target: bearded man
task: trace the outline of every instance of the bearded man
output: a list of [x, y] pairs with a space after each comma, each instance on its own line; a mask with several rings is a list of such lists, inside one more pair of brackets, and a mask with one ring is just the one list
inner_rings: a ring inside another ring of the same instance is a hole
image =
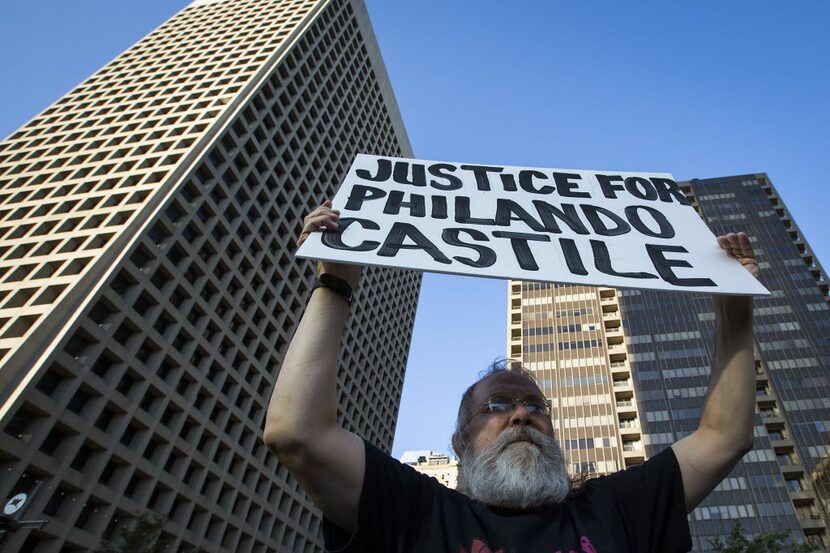
[[[352, 289], [358, 285], [361, 267], [318, 262], [318, 282], [286, 354], [267, 413], [264, 439], [324, 514], [324, 534], [327, 550], [366, 553], [530, 553], [581, 552], [585, 553], [689, 551], [691, 545], [686, 514], [694, 509], [752, 447], [755, 388], [751, 297], [715, 297], [716, 346], [709, 388], [697, 430], [638, 466], [587, 481], [577, 490], [572, 490], [563, 454], [554, 434], [549, 405], [529, 373], [510, 363], [494, 366], [463, 394], [452, 442], [462, 464], [457, 492], [403, 465], [337, 424], [336, 391], [338, 345], [344, 331]], [[747, 236], [742, 233], [718, 237], [721, 247], [757, 277], [758, 267]], [[336, 228], [339, 214], [328, 201], [306, 217], [299, 244], [315, 231]]]
[[[553, 436], [549, 404], [538, 389], [531, 373], [511, 359], [492, 364], [482, 377], [463, 394], [452, 443], [455, 451], [464, 462], [460, 466], [457, 490], [485, 505], [510, 509], [531, 510], [562, 502], [571, 493], [571, 482], [559, 443]], [[487, 439], [476, 427], [480, 417], [491, 414], [503, 415], [492, 419], [505, 421], [509, 424], [492, 436], [492, 443], [481, 443]], [[516, 389], [522, 399], [517, 401], [509, 391], [511, 380], [520, 386]], [[476, 398], [488, 394], [490, 390], [497, 390], [495, 394], [488, 395], [485, 403], [477, 407]], [[521, 417], [525, 411], [528, 416], [526, 420], [512, 419], [517, 416]], [[540, 429], [533, 425], [535, 419], [543, 425]]]

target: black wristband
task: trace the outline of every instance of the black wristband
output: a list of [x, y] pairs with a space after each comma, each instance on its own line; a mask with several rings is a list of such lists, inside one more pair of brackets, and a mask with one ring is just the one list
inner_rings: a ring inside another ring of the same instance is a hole
[[332, 290], [344, 298], [348, 305], [351, 306], [353, 299], [353, 289], [345, 280], [330, 274], [324, 273], [316, 279], [311, 291], [312, 293], [318, 288], [327, 288]]

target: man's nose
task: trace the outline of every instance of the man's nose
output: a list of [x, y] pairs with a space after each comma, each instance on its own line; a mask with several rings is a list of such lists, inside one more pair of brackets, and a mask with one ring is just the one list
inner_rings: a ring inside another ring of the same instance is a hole
[[529, 411], [528, 411], [523, 403], [516, 403], [511, 413], [509, 423], [510, 421], [510, 425], [529, 425], [531, 422], [531, 416]]

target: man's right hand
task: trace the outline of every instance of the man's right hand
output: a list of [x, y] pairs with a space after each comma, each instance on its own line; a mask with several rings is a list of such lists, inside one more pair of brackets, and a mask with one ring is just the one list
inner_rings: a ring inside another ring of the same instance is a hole
[[[343, 298], [339, 294], [319, 292], [310, 298], [302, 318], [286, 351], [267, 412], [264, 431], [264, 442], [299, 482], [320, 510], [331, 520], [349, 533], [355, 529], [365, 466], [365, 453], [363, 440], [339, 426], [337, 419], [337, 392], [336, 388], [340, 345], [349, 312]], [[328, 201], [307, 216], [297, 244], [301, 244], [313, 233], [323, 229], [336, 230], [339, 214]], [[355, 287], [361, 274], [361, 266], [318, 261], [318, 274], [326, 273], [342, 279]]]
[[[312, 233], [324, 230], [337, 230], [340, 216], [339, 210], [332, 209], [332, 202], [327, 199], [324, 203], [304, 218], [304, 226], [296, 243], [299, 248]], [[362, 271], [362, 266], [324, 261], [317, 261], [317, 275], [328, 274], [342, 279], [349, 283], [353, 289], [356, 288]]]

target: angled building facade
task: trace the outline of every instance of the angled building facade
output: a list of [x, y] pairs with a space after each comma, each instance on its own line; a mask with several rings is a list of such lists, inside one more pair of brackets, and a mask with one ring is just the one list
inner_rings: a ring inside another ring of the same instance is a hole
[[[727, 536], [737, 520], [752, 536], [771, 529], [787, 532], [824, 550], [830, 548], [828, 496], [828, 446], [830, 442], [830, 339], [830, 303], [827, 276], [766, 175], [760, 174], [683, 182], [681, 186], [715, 234], [741, 230], [750, 234], [770, 296], [756, 300], [755, 331], [757, 417], [755, 421], [755, 448], [689, 517], [695, 551], [708, 551], [710, 538]], [[574, 471], [609, 472], [607, 438], [625, 466], [640, 462], [696, 429], [713, 355], [714, 315], [709, 296], [657, 292], [510, 282], [508, 354], [523, 360], [538, 376], [544, 390], [554, 401], [554, 422]], [[577, 317], [561, 322], [559, 317]]]
[[[4, 536], [6, 550], [25, 552], [89, 551], [116, 533], [129, 516], [149, 510], [165, 515], [173, 550], [201, 547], [208, 551], [319, 551], [319, 514], [261, 439], [265, 412], [282, 357], [310, 292], [313, 267], [293, 258], [294, 240], [305, 214], [333, 193], [357, 152], [410, 157], [411, 149], [363, 3], [359, 0], [197, 0], [0, 143], [0, 498], [26, 492], [25, 518], [49, 520], [45, 528], [17, 530]], [[421, 277], [410, 272], [368, 270], [359, 289], [339, 371], [341, 423], [380, 446], [390, 450]]]

